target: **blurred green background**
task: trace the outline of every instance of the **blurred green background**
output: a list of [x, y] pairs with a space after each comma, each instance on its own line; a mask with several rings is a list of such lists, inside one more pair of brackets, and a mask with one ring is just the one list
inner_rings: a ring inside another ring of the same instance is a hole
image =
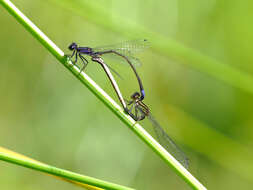
[[[139, 55], [144, 65], [137, 69], [142, 78], [147, 95], [145, 102], [170, 136], [177, 142], [190, 159], [190, 172], [209, 189], [251, 189], [253, 184], [253, 155], [252, 146], [253, 135], [252, 100], [253, 94], [251, 90], [253, 69], [252, 63], [253, 57], [252, 51], [253, 33], [252, 17], [253, 1], [179, 0], [137, 0], [120, 1], [114, 0], [99, 0], [92, 2], [85, 0], [65, 0], [27, 1], [15, 0], [15, 4], [25, 14], [66, 53], [70, 53], [67, 48], [70, 43], [74, 41], [83, 46], [95, 46], [111, 44], [128, 40], [146, 38], [151, 42], [151, 48]], [[87, 89], [73, 76], [1, 6], [0, 17], [1, 28], [0, 33], [1, 48], [0, 93], [0, 145], [43, 162], [101, 179], [139, 189], [191, 189], [188, 185], [180, 178], [153, 152], [139, 139]], [[75, 186], [18, 166], [0, 162], [0, 189], [81, 189]], [[85, 72], [116, 100], [114, 91], [99, 65], [90, 62]], [[120, 88], [125, 95], [138, 89], [135, 77], [128, 77], [120, 81]], [[144, 121], [143, 126], [154, 135], [152, 129]], [[128, 72], [127, 67], [123, 67], [127, 77]]]

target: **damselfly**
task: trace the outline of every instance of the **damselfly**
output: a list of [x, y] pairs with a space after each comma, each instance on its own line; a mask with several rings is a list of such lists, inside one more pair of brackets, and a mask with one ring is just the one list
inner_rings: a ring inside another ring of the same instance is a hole
[[[140, 96], [141, 101], [143, 98], [144, 100], [145, 94], [142, 82], [138, 74], [134, 65], [135, 64], [140, 64], [140, 60], [133, 56], [133, 54], [138, 52], [148, 47], [147, 42], [147, 40], [143, 39], [145, 40], [137, 40], [129, 41], [113, 45], [106, 46], [102, 47], [93, 48], [87, 47], [81, 47], [79, 46], [75, 43], [74, 42], [70, 44], [69, 49], [69, 50], [73, 51], [72, 55], [69, 57], [75, 57], [73, 64], [77, 64], [78, 57], [81, 59], [83, 66], [80, 71], [84, 70], [88, 63], [88, 61], [84, 56], [84, 55], [88, 55], [92, 58], [103, 57], [108, 54], [112, 55], [117, 56], [123, 59], [129, 64], [137, 78], [139, 85], [141, 97]], [[111, 70], [115, 72], [111, 67], [107, 65]]]
[[185, 168], [188, 168], [189, 162], [188, 158], [186, 156], [178, 147], [174, 142], [163, 129], [153, 116], [151, 114], [149, 109], [147, 105], [143, 103], [141, 99], [140, 100], [141, 95], [137, 92], [131, 96], [131, 100], [127, 101], [127, 105], [131, 107], [128, 109], [128, 113], [135, 121], [139, 121], [142, 120], [146, 117], [149, 119], [157, 136], [158, 140], [163, 147], [170, 153], [180, 162], [184, 165]]

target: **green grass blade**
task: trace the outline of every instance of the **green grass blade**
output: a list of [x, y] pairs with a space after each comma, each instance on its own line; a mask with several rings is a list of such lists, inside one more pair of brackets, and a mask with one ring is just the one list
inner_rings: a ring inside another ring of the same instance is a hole
[[97, 97], [120, 119], [154, 151], [186, 182], [194, 189], [207, 189], [193, 176], [175, 159], [162, 147], [137, 123], [128, 115], [125, 114], [122, 108], [103, 91], [96, 83], [83, 72], [80, 75], [80, 70], [72, 64], [72, 63], [56, 45], [43, 33], [39, 29], [20, 11], [8, 0], [0, 1], [4, 7], [8, 10], [8, 12], [16, 18], [16, 20], [22, 24], [43, 46], [47, 48], [50, 53], [51, 53], [67, 68]]
[[[45, 173], [46, 175], [54, 177], [57, 179], [65, 181], [80, 187], [90, 190], [102, 190], [104, 189], [95, 186], [89, 185], [85, 183], [74, 181], [64, 177], [61, 177], [54, 175], [46, 173]], [[39, 164], [45, 164], [43, 163], [26, 156], [10, 150], [3, 147], [0, 147], [0, 153], [4, 153], [4, 154], [12, 156], [18, 159], [24, 159], [28, 161], [29, 161], [29, 160]]]
[[88, 184], [94, 186], [100, 187], [105, 189], [124, 190], [133, 190], [130, 188], [115, 184], [104, 181], [90, 177], [82, 175], [69, 171], [62, 169], [61, 169], [45, 164], [23, 158], [0, 152], [0, 160], [1, 160], [19, 165], [39, 171], [43, 172], [57, 176], [66, 178], [70, 180], [71, 180]]

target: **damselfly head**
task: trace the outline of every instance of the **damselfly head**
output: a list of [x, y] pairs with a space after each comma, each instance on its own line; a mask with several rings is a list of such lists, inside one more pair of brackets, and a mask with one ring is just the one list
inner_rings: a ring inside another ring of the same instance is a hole
[[73, 44], [72, 42], [68, 48], [70, 48], [68, 49], [72, 51], [73, 50], [77, 48], [77, 44], [73, 42]]
[[135, 92], [132, 96], [131, 94], [131, 98], [134, 100], [136, 100], [140, 98], [140, 93], [139, 92]]

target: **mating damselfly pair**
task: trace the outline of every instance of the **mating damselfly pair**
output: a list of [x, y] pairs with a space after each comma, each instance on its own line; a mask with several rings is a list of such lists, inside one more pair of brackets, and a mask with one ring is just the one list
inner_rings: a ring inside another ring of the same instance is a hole
[[[143, 85], [140, 77], [135, 67], [136, 66], [141, 64], [140, 60], [133, 55], [145, 49], [149, 46], [147, 40], [132, 40], [134, 41], [129, 41], [112, 45], [101, 47], [92, 48], [90, 47], [83, 47], [79, 46], [75, 43], [70, 44], [69, 50], [74, 51], [70, 57], [73, 59], [74, 56], [73, 64], [75, 65], [80, 58], [82, 65], [81, 72], [85, 69], [88, 64], [88, 61], [86, 56], [90, 56], [92, 61], [98, 63], [102, 66], [108, 77], [126, 113], [130, 115], [135, 121], [141, 121], [147, 117], [151, 122], [158, 139], [158, 140], [162, 146], [187, 168], [188, 168], [188, 159], [185, 155], [163, 129], [160, 125], [151, 114], [149, 108], [143, 101], [145, 97], [145, 93]], [[107, 64], [104, 60], [108, 55], [115, 56], [120, 58], [131, 67], [137, 79], [139, 86], [140, 92], [135, 92], [131, 95], [130, 100], [126, 100], [122, 95], [116, 82], [110, 70], [119, 75], [112, 67]]]

